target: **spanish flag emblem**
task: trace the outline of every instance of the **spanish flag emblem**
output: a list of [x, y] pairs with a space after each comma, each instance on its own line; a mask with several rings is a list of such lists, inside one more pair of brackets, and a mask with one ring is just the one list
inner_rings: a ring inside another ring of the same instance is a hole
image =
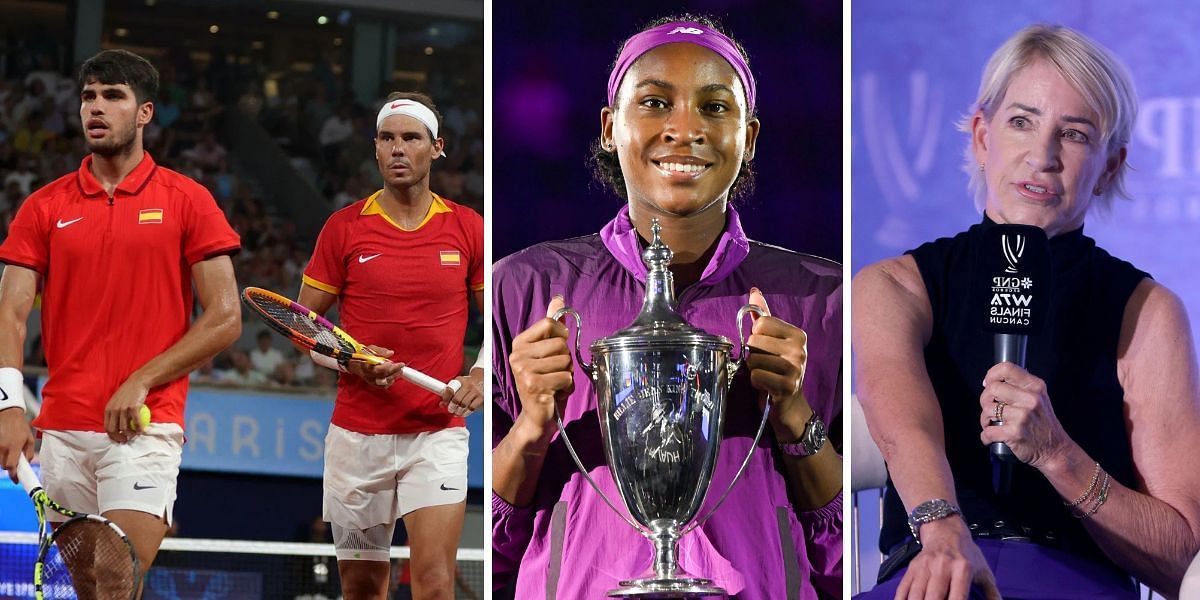
[[439, 252], [440, 258], [440, 264], [443, 266], [459, 266], [461, 262], [460, 252], [456, 250], [442, 250]]
[[151, 209], [142, 209], [139, 211], [138, 222], [140, 224], [159, 224], [163, 223], [163, 209], [159, 208], [153, 208]]

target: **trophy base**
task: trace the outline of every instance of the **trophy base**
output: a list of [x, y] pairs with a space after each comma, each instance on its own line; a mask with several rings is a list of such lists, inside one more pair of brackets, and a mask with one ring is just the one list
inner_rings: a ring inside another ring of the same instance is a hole
[[693, 598], [728, 597], [727, 592], [722, 588], [713, 584], [712, 580], [699, 578], [665, 578], [650, 577], [638, 579], [620, 581], [621, 588], [611, 590], [606, 594], [610, 597], [631, 597], [647, 599], [684, 599]]

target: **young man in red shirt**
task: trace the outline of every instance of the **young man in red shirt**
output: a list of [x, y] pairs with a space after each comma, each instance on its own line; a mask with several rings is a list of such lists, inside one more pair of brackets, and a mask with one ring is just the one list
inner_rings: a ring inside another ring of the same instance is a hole
[[428, 186], [432, 160], [443, 155], [444, 140], [437, 136], [441, 120], [431, 100], [422, 94], [392, 94], [377, 115], [376, 157], [385, 188], [333, 214], [324, 227], [303, 278], [299, 302], [322, 314], [338, 301], [343, 328], [393, 362], [376, 367], [351, 362], [349, 377], [341, 377], [325, 451], [324, 518], [332, 523], [344, 596], [349, 600], [386, 598], [389, 567], [388, 552], [396, 518], [404, 519], [410, 547], [414, 599], [454, 599], [455, 556], [465, 514], [467, 434], [463, 418], [482, 404], [483, 354], [455, 392], [449, 388], [439, 397], [396, 377], [403, 364], [446, 382], [461, 373], [469, 298], [482, 308], [484, 271], [482, 218], [477, 212], [434, 194]]
[[[41, 283], [43, 340], [50, 376], [43, 389], [43, 408], [33, 425], [42, 432], [42, 481], [49, 495], [67, 507], [108, 517], [129, 535], [143, 573], [150, 568], [170, 522], [181, 455], [188, 372], [234, 342], [240, 334], [240, 308], [230, 255], [239, 250], [239, 239], [207, 190], [191, 179], [157, 165], [143, 149], [143, 132], [153, 115], [159, 74], [147, 60], [128, 51], [110, 50], [97, 54], [80, 67], [81, 123], [90, 153], [79, 168], [33, 193], [19, 210], [0, 249], [0, 260], [6, 264], [0, 282], [0, 465], [13, 475], [21, 452], [32, 458], [33, 437], [24, 419], [21, 372], [26, 321]], [[137, 418], [143, 405], [152, 410], [152, 423], [144, 429]], [[192, 322], [193, 286], [204, 312]]]

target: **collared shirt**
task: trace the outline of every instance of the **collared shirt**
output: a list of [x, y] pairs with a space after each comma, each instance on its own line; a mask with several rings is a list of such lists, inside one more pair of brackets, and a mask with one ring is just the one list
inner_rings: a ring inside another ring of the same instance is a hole
[[[42, 391], [43, 410], [33, 424], [40, 429], [104, 431], [104, 408], [114, 392], [133, 372], [177, 342], [189, 330], [193, 304], [191, 265], [218, 255], [236, 253], [240, 240], [207, 190], [198, 183], [169, 169], [158, 167], [148, 153], [109, 196], [91, 171], [92, 156], [85, 157], [79, 170], [62, 177], [32, 194], [19, 210], [0, 249], [0, 261], [32, 269], [42, 275], [42, 333], [50, 377]], [[156, 422], [183, 424], [187, 382], [186, 376], [150, 390], [146, 400]]]
[[[467, 324], [470, 291], [483, 290], [483, 218], [475, 211], [434, 194], [431, 207], [421, 224], [407, 231], [385, 213], [378, 200], [382, 190], [332, 214], [322, 229], [312, 258], [303, 275], [304, 284], [338, 296], [341, 327], [361, 343], [390, 348], [396, 353], [389, 358], [445, 382], [461, 374], [463, 364], [463, 340]], [[417, 433], [464, 425], [464, 421], [438, 405], [440, 397], [400, 378], [389, 389], [376, 388], [358, 377], [340, 376], [332, 423], [348, 430], [368, 434]]]
[[[683, 571], [710, 578], [739, 598], [815, 598], [841, 595], [841, 495], [819, 510], [798, 513], [788, 501], [787, 486], [767, 432], [725, 504], [699, 529], [682, 537], [678, 550]], [[608, 508], [578, 472], [561, 439], [555, 439], [547, 453], [532, 506], [515, 507], [493, 496], [493, 571], [497, 588], [516, 579], [516, 597], [594, 598], [649, 569], [653, 554], [651, 544]], [[586, 362], [588, 345], [630, 324], [642, 306], [645, 273], [638, 236], [624, 208], [599, 234], [537, 245], [499, 261], [494, 268], [494, 443], [501, 441], [522, 408], [508, 362], [514, 336], [545, 316], [548, 301], [558, 293], [584, 317], [581, 344]], [[717, 242], [717, 250], [698, 283], [677, 292], [679, 313], [695, 326], [736, 341], [735, 316], [753, 286], [762, 290], [774, 315], [807, 331], [809, 360], [803, 389], [812, 407], [828, 424], [841, 412], [838, 384], [841, 361], [841, 268], [837, 263], [747, 240], [735, 211], [730, 207], [726, 228]], [[723, 439], [712, 484], [699, 515], [705, 515], [720, 498], [748, 451], [761, 418], [756, 393], [742, 368], [728, 396]], [[575, 366], [575, 389], [565, 403], [565, 425], [593, 479], [618, 506], [622, 505], [605, 460], [590, 380]]]

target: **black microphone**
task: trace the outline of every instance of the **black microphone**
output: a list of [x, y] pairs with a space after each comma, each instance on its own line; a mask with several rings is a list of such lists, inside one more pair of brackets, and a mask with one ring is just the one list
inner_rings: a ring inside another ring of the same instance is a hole
[[[978, 311], [979, 324], [984, 330], [994, 333], [993, 346], [995, 363], [1010, 362], [1025, 368], [1028, 337], [1040, 333], [1047, 310], [1051, 277], [1048, 240], [1042, 228], [1026, 225], [1001, 224], [984, 228], [976, 245], [971, 278], [972, 310]], [[993, 464], [993, 486], [997, 493], [1008, 494], [1012, 464], [1019, 462], [1006, 443], [994, 442], [989, 447]], [[993, 426], [1004, 424], [1002, 420], [993, 419], [988, 423]]]

